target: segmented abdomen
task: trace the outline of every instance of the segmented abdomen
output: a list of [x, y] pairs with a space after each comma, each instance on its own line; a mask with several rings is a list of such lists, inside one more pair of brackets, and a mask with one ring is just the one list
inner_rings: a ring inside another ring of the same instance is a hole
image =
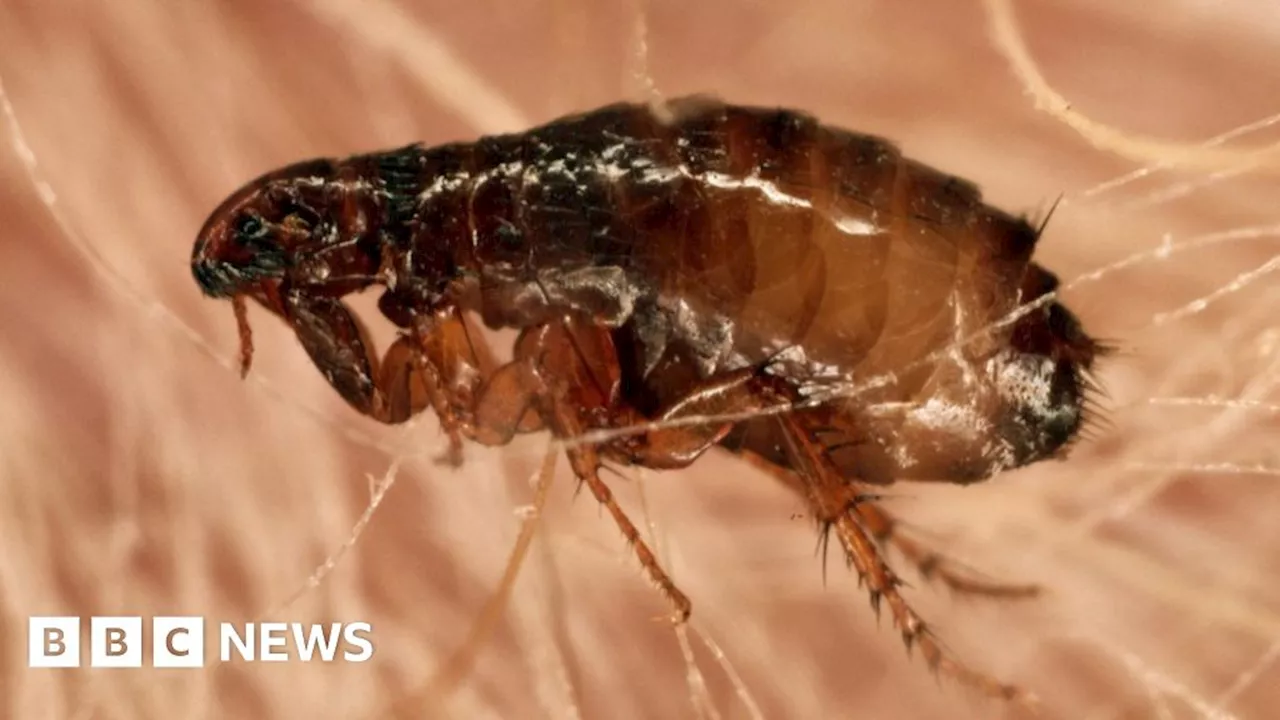
[[[642, 377], [676, 355], [701, 375], [763, 361], [786, 349], [813, 373], [857, 377], [892, 371], [932, 352], [957, 335], [976, 330], [1010, 309], [1036, 237], [1030, 226], [982, 203], [975, 186], [905, 158], [888, 140], [836, 130], [794, 111], [729, 106], [698, 96], [674, 101], [657, 115], [644, 105], [615, 105], [513, 135], [422, 151], [416, 156], [411, 211], [417, 277], [446, 277], [478, 287], [473, 303], [492, 325], [527, 326], [572, 307], [624, 329]], [[925, 381], [930, 368], [920, 366], [917, 382], [899, 381], [903, 393]]]

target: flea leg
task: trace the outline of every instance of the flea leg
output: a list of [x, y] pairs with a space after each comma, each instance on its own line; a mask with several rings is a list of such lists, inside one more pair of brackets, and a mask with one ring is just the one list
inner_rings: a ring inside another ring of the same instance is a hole
[[[358, 318], [339, 300], [293, 293], [279, 299], [280, 311], [293, 328], [300, 342], [324, 377], [351, 406], [363, 414], [388, 424], [400, 423], [429, 406], [434, 406], [452, 424], [451, 408], [455, 405], [466, 405], [469, 399], [468, 392], [478, 384], [486, 369], [488, 350], [482, 343], [479, 348], [472, 347], [462, 315], [452, 308], [419, 322], [412, 331], [401, 335], [380, 361], [374, 356], [367, 330]], [[425, 366], [432, 370], [417, 375]]]
[[955, 593], [1006, 599], [1020, 599], [1038, 597], [1043, 590], [1039, 585], [1002, 583], [983, 580], [940, 552], [929, 548], [899, 531], [898, 520], [877, 503], [867, 503], [856, 506], [855, 511], [866, 530], [877, 542], [895, 547], [908, 562], [912, 563], [926, 580], [936, 580]]
[[[1035, 584], [1009, 584], [989, 581], [979, 578], [952, 559], [901, 533], [898, 520], [876, 501], [865, 500], [854, 504], [851, 509], [867, 532], [877, 543], [894, 547], [909, 561], [926, 580], [936, 580], [955, 593], [1006, 599], [1019, 599], [1037, 597], [1043, 589]], [[797, 473], [777, 465], [755, 453], [744, 451], [740, 454], [751, 463], [799, 492], [805, 492], [804, 482]]]
[[[509, 440], [525, 423], [524, 418], [532, 411], [537, 413], [543, 423], [560, 439], [573, 439], [594, 426], [590, 419], [608, 411], [613, 394], [608, 381], [602, 384], [584, 358], [589, 357], [592, 338], [568, 322], [527, 329], [517, 342], [513, 361], [497, 370], [482, 387], [467, 415], [471, 420], [461, 428], [472, 439], [483, 444], [500, 445]], [[609, 513], [640, 562], [646, 574], [668, 600], [673, 608], [673, 622], [685, 622], [691, 611], [691, 602], [669, 577], [630, 519], [617, 503], [610, 489], [599, 477], [600, 459], [595, 446], [578, 443], [567, 448], [566, 453], [575, 474]]]
[[950, 677], [991, 697], [1017, 701], [1030, 706], [1035, 704], [1033, 696], [1015, 686], [1006, 684], [988, 675], [972, 669], [945, 653], [925, 622], [910, 606], [899, 592], [900, 580], [885, 563], [874, 542], [857, 520], [858, 513], [851, 511], [849, 482], [838, 475], [820, 444], [812, 440], [799, 417], [783, 415], [778, 418], [798, 473], [804, 482], [806, 495], [824, 531], [834, 530], [851, 564], [867, 584], [873, 609], [878, 613], [882, 600], [887, 602], [896, 625], [908, 650], [917, 647], [933, 671]]
[[[318, 369], [340, 395], [356, 410], [385, 424], [400, 424], [428, 407], [433, 408], [450, 440], [450, 448], [442, 461], [456, 467], [462, 463], [462, 437], [480, 439], [493, 436], [493, 426], [477, 431], [477, 419], [473, 416], [478, 394], [487, 381], [504, 387], [517, 380], [510, 368], [495, 370], [489, 347], [456, 308], [444, 308], [431, 315], [416, 317], [410, 330], [402, 334], [379, 361], [372, 353], [367, 330], [340, 300], [289, 295], [280, 302], [283, 312]], [[543, 428], [537, 412], [528, 412], [516, 418], [503, 442], [516, 432], [530, 432]]]
[[475, 398], [485, 380], [495, 372], [495, 363], [484, 338], [471, 327], [457, 308], [449, 307], [430, 315], [419, 316], [407, 336], [416, 341], [418, 351], [414, 356], [426, 395], [450, 441], [449, 449], [439, 462], [455, 467], [461, 466], [463, 459], [463, 439], [475, 422], [469, 413], [476, 403]]
[[[870, 495], [860, 492], [858, 484], [838, 474], [822, 444], [815, 441], [802, 413], [786, 413], [778, 416], [796, 471], [792, 473], [752, 456], [756, 462], [776, 473], [782, 472], [805, 493], [825, 531], [834, 529], [850, 561], [869, 586], [873, 608], [878, 612], [882, 599], [888, 604], [908, 649], [918, 647], [932, 670], [951, 677], [990, 696], [1030, 703], [1031, 697], [1018, 688], [971, 669], [946, 654], [934, 636], [898, 591], [901, 581], [884, 562], [874, 541], [862, 524], [883, 540], [893, 537], [893, 521], [869, 501]], [[674, 420], [775, 409], [786, 404], [789, 391], [774, 378], [759, 373], [743, 371], [712, 378], [662, 414], [661, 420]], [[732, 422], [700, 424], [657, 429], [616, 445], [618, 452], [629, 452], [633, 461], [651, 467], [677, 467], [686, 465], [731, 430]], [[915, 545], [906, 545], [908, 558], [923, 562], [928, 556]], [[939, 578], [955, 578], [936, 562]]]
[[313, 298], [291, 293], [280, 300], [281, 312], [293, 328], [300, 342], [327, 381], [353, 408], [365, 415], [387, 424], [400, 424], [427, 405], [426, 389], [411, 371], [416, 351], [412, 343], [403, 338], [394, 343], [380, 363], [372, 353], [366, 329], [344, 304], [332, 298]]
[[[644, 541], [636, 527], [615, 500], [610, 489], [599, 477], [598, 472], [600, 465], [599, 455], [593, 446], [584, 444], [571, 448], [566, 452], [577, 477], [586, 484], [596, 498], [609, 512], [626, 540], [633, 550], [650, 579], [673, 606], [672, 622], [684, 623], [691, 613], [691, 604], [688, 598], [674, 583], [662, 568], [656, 556]], [[571, 438], [582, 434], [584, 428], [578, 410], [570, 400], [560, 397], [552, 400], [552, 410], [549, 423], [560, 437]]]

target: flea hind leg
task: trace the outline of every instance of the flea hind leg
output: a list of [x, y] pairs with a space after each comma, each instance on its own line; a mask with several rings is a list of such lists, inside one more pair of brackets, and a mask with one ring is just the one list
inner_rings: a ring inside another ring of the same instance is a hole
[[[880, 545], [894, 547], [927, 580], [936, 580], [955, 593], [1004, 599], [1019, 599], [1036, 597], [1043, 591], [1039, 585], [994, 582], [982, 578], [956, 561], [901, 532], [900, 521], [876, 501], [865, 499], [849, 507], [869, 535]], [[802, 494], [805, 490], [804, 481], [793, 471], [779, 466], [756, 453], [743, 450], [740, 454], [751, 463]]]
[[1004, 583], [985, 580], [956, 561], [902, 533], [897, 519], [877, 503], [867, 503], [858, 506], [855, 511], [867, 531], [877, 542], [895, 547], [907, 561], [914, 565], [919, 573], [927, 580], [936, 580], [955, 593], [1004, 599], [1020, 599], [1038, 597], [1042, 591], [1041, 585]]
[[887, 604], [908, 651], [917, 646], [931, 669], [991, 697], [1015, 701], [1034, 708], [1036, 703], [1033, 695], [969, 667], [946, 653], [925, 622], [906, 601], [900, 592], [901, 580], [886, 564], [875, 543], [863, 528], [856, 513], [850, 510], [859, 503], [850, 503], [849, 481], [839, 475], [822, 446], [813, 440], [800, 418], [784, 414], [778, 418], [791, 458], [804, 485], [805, 494], [824, 532], [834, 530], [850, 562], [868, 586], [873, 609], [878, 613], [883, 600]]
[[[832, 463], [825, 447], [815, 441], [798, 413], [776, 414], [796, 472], [790, 473], [746, 452], [767, 470], [786, 473], [791, 484], [798, 485], [826, 530], [834, 529], [849, 559], [869, 587], [873, 608], [878, 612], [882, 600], [887, 602], [908, 649], [918, 647], [930, 668], [988, 695], [1034, 705], [1032, 697], [1018, 688], [967, 667], [944, 652], [940, 644], [899, 592], [900, 580], [887, 565], [864, 525], [878, 529], [883, 539], [891, 538], [894, 527], [890, 517], [877, 509], [868, 511], [868, 495], [859, 492], [859, 485], [840, 475]], [[736, 415], [785, 409], [789, 391], [775, 379], [759, 373], [744, 371], [711, 378], [661, 415], [660, 419], [673, 424], [649, 430], [630, 441], [616, 443], [613, 450], [634, 462], [653, 467], [678, 467], [687, 464], [730, 431]], [[919, 560], [927, 556], [915, 546], [910, 546]], [[708, 421], [685, 425], [680, 421], [704, 419]]]

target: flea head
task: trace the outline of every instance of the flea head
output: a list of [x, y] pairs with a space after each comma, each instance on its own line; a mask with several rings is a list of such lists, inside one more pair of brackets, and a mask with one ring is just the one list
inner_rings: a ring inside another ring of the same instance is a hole
[[195, 241], [191, 262], [194, 278], [206, 296], [233, 300], [242, 340], [242, 371], [247, 371], [252, 352], [244, 299], [250, 297], [289, 321], [292, 308], [302, 303], [337, 299], [375, 283], [380, 263], [379, 225], [382, 217], [381, 196], [355, 175], [355, 168], [322, 158], [298, 163], [267, 174], [243, 186], [224, 201], [209, 217]]
[[192, 256], [192, 273], [205, 295], [222, 298], [250, 295], [271, 306], [270, 299], [280, 292], [295, 290], [335, 297], [358, 290], [372, 283], [379, 263], [376, 229], [380, 215], [378, 198], [365, 183], [346, 180], [347, 168], [326, 158], [298, 163], [262, 176], [233, 193], [211, 215], [197, 237]]

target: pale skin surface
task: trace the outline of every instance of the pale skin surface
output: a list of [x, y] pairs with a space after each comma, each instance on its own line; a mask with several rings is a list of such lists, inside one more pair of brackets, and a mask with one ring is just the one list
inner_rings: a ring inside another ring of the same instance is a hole
[[[5, 717], [365, 717], [430, 680], [498, 585], [545, 442], [536, 436], [495, 452], [469, 447], [462, 472], [430, 464], [445, 445], [430, 417], [405, 433], [357, 417], [328, 389], [286, 327], [253, 309], [257, 354], [250, 382], [238, 381], [230, 306], [201, 299], [186, 266], [194, 231], [224, 194], [261, 171], [303, 158], [501, 132], [646, 91], [633, 77], [634, 8], [561, 3], [497, 3], [461, 14], [452, 3], [389, 18], [390, 2], [353, 16], [338, 3], [171, 10], [95, 3], [8, 3], [0, 17], [0, 77], [69, 230], [58, 228], [14, 149], [0, 149], [3, 351], [3, 607]], [[971, 664], [1037, 692], [1060, 717], [1200, 717], [1212, 709], [1250, 719], [1280, 700], [1280, 664], [1263, 659], [1280, 633], [1276, 468], [1277, 282], [1264, 272], [1278, 245], [1270, 236], [1147, 258], [1064, 293], [1091, 333], [1118, 341], [1123, 355], [1099, 365], [1111, 420], [1065, 462], [1038, 465], [972, 488], [899, 484], [887, 505], [996, 578], [1042, 582], [1051, 595], [1033, 604], [951, 600], [897, 563], [913, 586], [906, 594], [952, 649]], [[927, 3], [910, 10], [843, 2], [812, 2], [785, 10], [768, 3], [655, 3], [648, 8], [649, 76], [664, 95], [712, 90], [736, 102], [794, 105], [836, 124], [895, 138], [910, 155], [978, 182], [994, 204], [1035, 213], [1066, 192], [1036, 257], [1066, 283], [1135, 254], [1218, 231], [1276, 225], [1274, 174], [1231, 178], [1166, 201], [1167, 188], [1210, 181], [1211, 173], [1161, 174], [1089, 199], [1080, 193], [1136, 167], [1091, 146], [1033, 106], [989, 41], [978, 4]], [[833, 553], [824, 587], [811, 524], [789, 490], [733, 458], [710, 457], [686, 471], [606, 480], [643, 531], [647, 506], [669, 571], [693, 604], [693, 625], [719, 644], [764, 717], [986, 717], [1000, 709], [934, 683], [886, 625], [877, 629], [863, 592]], [[710, 653], [692, 639], [707, 689], [691, 691], [674, 633], [652, 617], [669, 613], [588, 493], [574, 499], [563, 460], [542, 528], [493, 639], [443, 707], [455, 717], [679, 717], [751, 715]], [[1192, 142], [1276, 112], [1275, 19], [1243, 0], [1206, 9], [1192, 2], [1150, 18], [1109, 14], [1110, 3], [1018, 3], [1031, 53], [1075, 109], [1122, 128]], [[203, 614], [213, 621], [242, 621], [267, 613], [287, 621], [369, 620], [378, 650], [370, 663], [244, 665], [185, 672], [28, 671], [20, 653], [28, 614]], [[319, 588], [277, 611], [349, 536], [391, 458], [352, 436], [410, 453], [385, 501]], [[1240, 280], [1245, 285], [1192, 314], [1179, 309]], [[190, 325], [212, 358], [171, 321]], [[1244, 140], [1255, 147], [1278, 139], [1265, 131]], [[1225, 408], [1209, 397], [1256, 403]]]

